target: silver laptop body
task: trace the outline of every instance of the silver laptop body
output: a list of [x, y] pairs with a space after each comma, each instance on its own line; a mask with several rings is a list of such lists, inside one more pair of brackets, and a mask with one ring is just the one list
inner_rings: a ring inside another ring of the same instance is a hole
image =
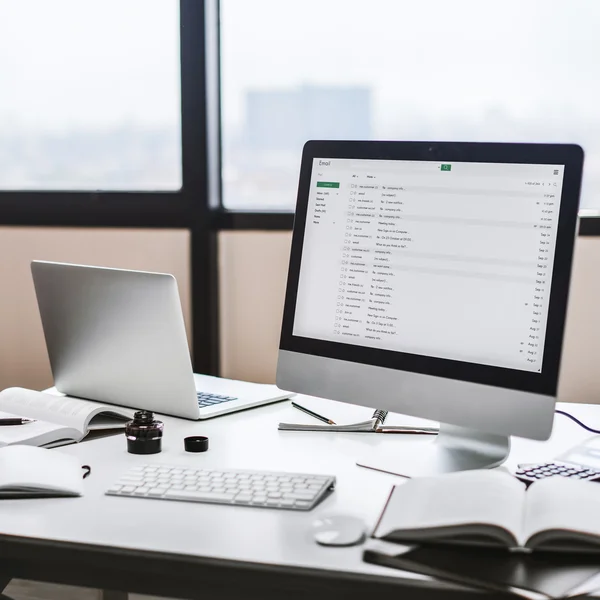
[[207, 418], [288, 398], [291, 394], [283, 392], [274, 386], [257, 384], [193, 374], [177, 283], [173, 275], [38, 261], [32, 261], [31, 269], [52, 371], [57, 390], [69, 395], [193, 419]]

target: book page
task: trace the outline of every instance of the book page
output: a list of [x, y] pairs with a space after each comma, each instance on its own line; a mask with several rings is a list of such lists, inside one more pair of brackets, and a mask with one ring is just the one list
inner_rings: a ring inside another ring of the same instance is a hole
[[[49, 440], [53, 440], [78, 434], [74, 430], [58, 424], [40, 420], [22, 425], [0, 426], [0, 447], [15, 444], [23, 444], [40, 445], [48, 443]], [[10, 418], [23, 416], [5, 412], [0, 412], [0, 418]]]
[[507, 530], [518, 540], [521, 536], [525, 488], [523, 484], [508, 474], [500, 472], [476, 470], [442, 475], [434, 477], [412, 479], [401, 485], [397, 486], [380, 523], [375, 533], [375, 537], [383, 537], [395, 531], [415, 531], [436, 528], [480, 524], [497, 526]]
[[525, 540], [545, 530], [563, 530], [580, 533], [591, 536], [600, 536], [600, 523], [598, 519], [598, 509], [600, 505], [600, 484], [557, 476], [537, 481], [527, 491], [524, 534]]
[[114, 412], [120, 412], [119, 407], [110, 407], [102, 404], [80, 399], [64, 396], [59, 396], [22, 388], [9, 388], [0, 392], [0, 409], [21, 416], [56, 423], [77, 429], [83, 435], [86, 431], [86, 423], [93, 414], [105, 410], [110, 410]]

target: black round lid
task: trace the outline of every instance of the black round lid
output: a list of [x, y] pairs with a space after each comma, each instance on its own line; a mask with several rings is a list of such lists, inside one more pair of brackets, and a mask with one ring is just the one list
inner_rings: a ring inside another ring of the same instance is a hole
[[184, 438], [184, 447], [186, 451], [191, 452], [204, 452], [208, 450], [209, 446], [209, 441], [208, 437], [202, 436], [192, 436]]

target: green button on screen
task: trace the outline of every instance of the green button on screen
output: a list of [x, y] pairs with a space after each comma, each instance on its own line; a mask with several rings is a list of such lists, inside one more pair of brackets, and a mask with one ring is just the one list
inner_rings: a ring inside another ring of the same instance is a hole
[[451, 171], [451, 164], [442, 164], [441, 166], [441, 170], [444, 171]]
[[317, 183], [317, 187], [326, 188], [339, 188], [341, 183], [337, 182], [332, 182], [318, 181]]

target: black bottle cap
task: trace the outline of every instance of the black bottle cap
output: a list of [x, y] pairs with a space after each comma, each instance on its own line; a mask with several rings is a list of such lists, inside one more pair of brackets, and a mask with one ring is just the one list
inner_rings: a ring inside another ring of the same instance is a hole
[[184, 438], [184, 447], [187, 452], [204, 452], [208, 450], [209, 446], [209, 441], [208, 437], [202, 436], [192, 436]]

